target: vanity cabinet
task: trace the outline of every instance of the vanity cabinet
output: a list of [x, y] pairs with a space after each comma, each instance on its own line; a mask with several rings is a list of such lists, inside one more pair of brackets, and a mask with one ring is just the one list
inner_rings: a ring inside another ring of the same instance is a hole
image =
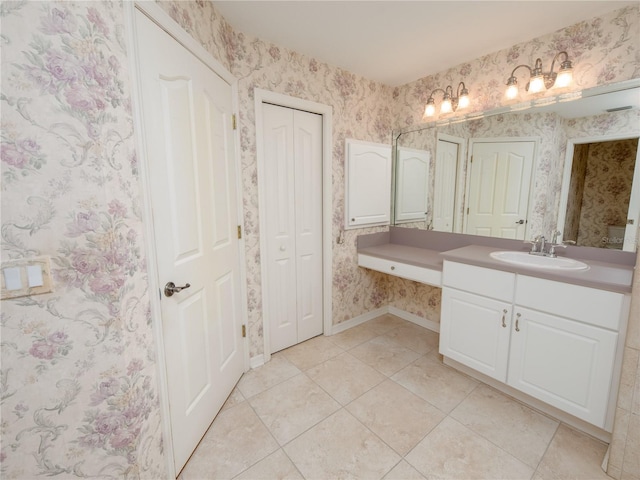
[[509, 345], [513, 293], [515, 281], [515, 274], [445, 261], [443, 271], [443, 283], [441, 309], [440, 342], [440, 353], [502, 382], [507, 380], [507, 360]]
[[[611, 431], [613, 416], [609, 404], [617, 384], [616, 365], [619, 331], [625, 324], [623, 320], [628, 312], [628, 296], [618, 293], [468, 265], [444, 261], [440, 351], [443, 355], [600, 428]], [[497, 280], [511, 283], [511, 287], [495, 286]]]

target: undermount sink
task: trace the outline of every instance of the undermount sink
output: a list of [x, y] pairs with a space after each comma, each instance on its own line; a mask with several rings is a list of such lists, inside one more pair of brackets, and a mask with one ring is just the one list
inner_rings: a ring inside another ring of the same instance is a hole
[[550, 257], [546, 256], [532, 255], [526, 252], [512, 251], [497, 251], [489, 253], [491, 257], [502, 262], [529, 267], [560, 270], [566, 271], [575, 270], [573, 271], [590, 269], [588, 265], [578, 260], [562, 257]]

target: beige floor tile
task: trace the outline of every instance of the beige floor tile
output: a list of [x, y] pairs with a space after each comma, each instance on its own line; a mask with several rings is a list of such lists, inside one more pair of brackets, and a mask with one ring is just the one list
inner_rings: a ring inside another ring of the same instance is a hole
[[259, 462], [235, 478], [235, 480], [304, 480], [302, 476], [295, 466], [281, 448], [275, 452]]
[[560, 422], [547, 417], [495, 390], [481, 383], [460, 405], [451, 412], [452, 417], [533, 468], [537, 467], [549, 444]]
[[331, 414], [340, 408], [339, 404], [304, 374], [300, 374], [275, 386], [268, 390], [247, 400], [279, 443], [283, 445]]
[[369, 391], [351, 403], [345, 408], [398, 453], [403, 456], [412, 449], [430, 431], [444, 418], [445, 414], [392, 380], [387, 380]]
[[251, 370], [245, 373], [240, 380], [237, 387], [246, 398], [251, 397], [268, 389], [302, 372], [289, 361], [280, 352], [271, 357], [270, 361], [259, 367]]
[[278, 449], [278, 444], [247, 402], [242, 403], [219, 414], [207, 432], [181, 474], [182, 480], [202, 480], [203, 478], [230, 479]]
[[530, 479], [534, 471], [533, 469], [450, 417], [447, 417], [422, 440], [405, 458], [411, 465], [428, 478], [449, 479], [481, 479], [485, 480], [494, 479]]
[[428, 356], [424, 356], [415, 362], [394, 375], [392, 379], [409, 390], [448, 414], [452, 410], [477, 386], [479, 382], [440, 363]]
[[414, 468], [405, 461], [403, 459], [399, 464], [394, 467], [384, 478], [383, 480], [425, 480], [425, 477], [421, 474]]
[[610, 479], [601, 468], [601, 464], [607, 449], [606, 444], [587, 435], [576, 431], [562, 424], [558, 428], [537, 470], [536, 474], [539, 478], [547, 480], [558, 480], [581, 479], [585, 480]]
[[350, 350], [349, 353], [387, 376], [391, 376], [420, 357], [420, 354], [403, 346], [390, 338], [383, 336], [379, 336]]
[[345, 350], [348, 350], [375, 337], [380, 334], [367, 324], [370, 322], [366, 322], [366, 323], [359, 325], [332, 336], [330, 338], [334, 343]]
[[384, 334], [393, 329], [401, 326], [405, 326], [411, 323], [398, 317], [394, 315], [389, 314], [385, 314], [366, 322], [367, 327], [371, 328], [375, 331], [380, 335]]
[[327, 361], [308, 370], [306, 373], [311, 379], [319, 385], [335, 399], [344, 406], [387, 378], [373, 368], [345, 352]]
[[622, 468], [622, 476], [631, 479], [640, 478], [640, 415], [632, 414], [630, 416], [628, 431]]
[[297, 438], [283, 448], [306, 479], [316, 479], [320, 480], [333, 479], [380, 479], [393, 468], [401, 459], [397, 454], [347, 412], [342, 409]]
[[236, 386], [231, 393], [223, 405], [220, 411], [223, 411], [227, 409], [235, 406], [244, 401], [245, 401], [245, 398]]
[[327, 337], [323, 336], [318, 336], [282, 351], [281, 354], [299, 369], [304, 371], [342, 353], [343, 349], [339, 347]]
[[393, 339], [402, 345], [421, 354], [425, 354], [438, 348], [439, 342], [439, 334], [420, 326], [413, 324], [410, 324], [398, 327], [386, 333], [385, 336]]

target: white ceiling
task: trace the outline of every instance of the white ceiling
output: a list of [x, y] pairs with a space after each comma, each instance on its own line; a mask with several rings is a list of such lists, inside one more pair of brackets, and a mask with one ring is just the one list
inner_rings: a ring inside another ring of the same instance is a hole
[[589, 0], [552, 1], [546, 0], [476, 1], [449, 0], [445, 1], [403, 1], [399, 0], [323, 1], [252, 1], [236, 0], [232, 1], [213, 1], [215, 5], [236, 31], [252, 35], [390, 86], [399, 86], [488, 54], [626, 6], [637, 4], [637, 1]]

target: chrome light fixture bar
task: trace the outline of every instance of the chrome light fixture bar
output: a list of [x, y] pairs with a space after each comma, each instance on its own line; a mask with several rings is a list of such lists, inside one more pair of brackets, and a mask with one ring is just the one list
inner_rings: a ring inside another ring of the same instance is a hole
[[[533, 68], [525, 64], [522, 64], [515, 67], [507, 81], [506, 98], [511, 99], [516, 98], [518, 94], [518, 82], [514, 72], [521, 68], [526, 68], [530, 74], [530, 79], [524, 89], [530, 93], [537, 93], [546, 88], [547, 89], [554, 87], [566, 87], [572, 82], [573, 76], [573, 67], [566, 51], [560, 51], [553, 59], [550, 70], [543, 73], [542, 60], [537, 58]], [[559, 56], [565, 57], [560, 64], [558, 73], [554, 72], [555, 62], [560, 61]]]
[[431, 93], [429, 97], [425, 108], [424, 117], [432, 117], [436, 111], [434, 95], [439, 92], [443, 92], [443, 99], [440, 108], [440, 113], [444, 114], [454, 112], [459, 108], [463, 109], [469, 106], [470, 102], [469, 97], [469, 93], [464, 83], [460, 82], [456, 91], [455, 96], [451, 85], [448, 85], [444, 90], [440, 88], [434, 89]]

